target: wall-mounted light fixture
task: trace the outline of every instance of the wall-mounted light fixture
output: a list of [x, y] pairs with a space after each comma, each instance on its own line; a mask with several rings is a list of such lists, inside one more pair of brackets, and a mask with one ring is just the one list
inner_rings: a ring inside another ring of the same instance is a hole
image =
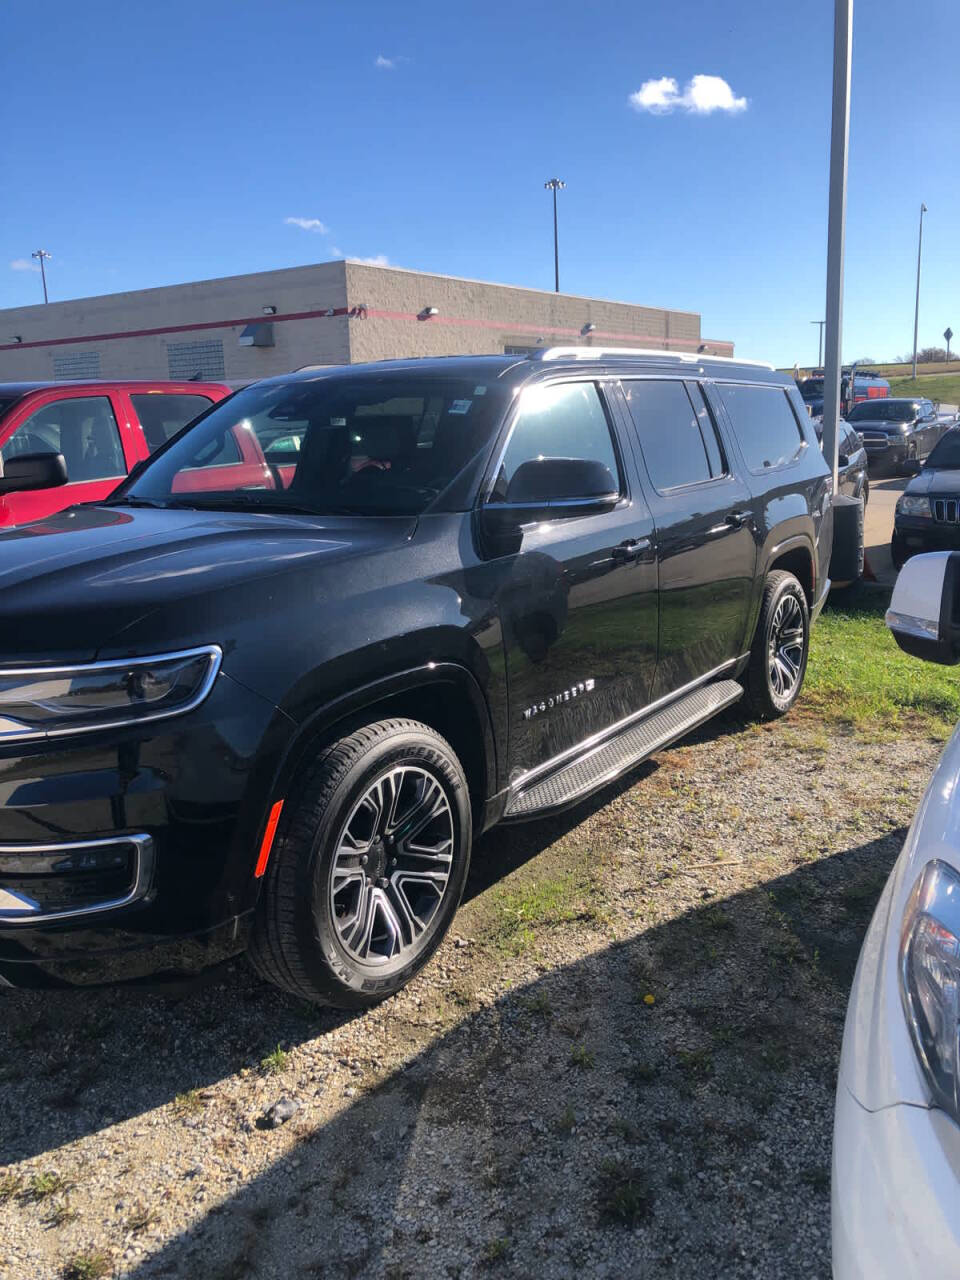
[[580, 334], [584, 337], [595, 331], [597, 327], [595, 323], [587, 322], [581, 329]]
[[277, 307], [273, 305], [264, 305], [262, 308], [262, 313], [265, 315], [273, 315], [277, 314]]
[[437, 307], [429, 306], [422, 309], [417, 318], [422, 321], [427, 320], [438, 315], [439, 311]]

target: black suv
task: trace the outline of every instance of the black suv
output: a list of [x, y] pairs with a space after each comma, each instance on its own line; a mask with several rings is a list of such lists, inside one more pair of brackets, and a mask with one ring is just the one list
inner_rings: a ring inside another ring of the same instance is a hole
[[679, 355], [565, 348], [529, 357], [462, 357], [313, 370], [252, 385], [213, 408], [138, 468], [109, 499], [0, 534], [0, 980], [25, 986], [185, 974], [246, 948], [263, 976], [309, 999], [362, 1007], [398, 989], [426, 962], [448, 928], [464, 888], [473, 837], [502, 819], [528, 819], [573, 803], [745, 695], [754, 714], [778, 717], [794, 703], [805, 673], [810, 625], [825, 599], [832, 524], [830, 477], [796, 386], [767, 366]]
[[886, 398], [862, 401], [848, 413], [848, 422], [861, 437], [872, 469], [913, 472], [920, 461], [929, 455], [946, 428], [932, 402], [927, 399]]

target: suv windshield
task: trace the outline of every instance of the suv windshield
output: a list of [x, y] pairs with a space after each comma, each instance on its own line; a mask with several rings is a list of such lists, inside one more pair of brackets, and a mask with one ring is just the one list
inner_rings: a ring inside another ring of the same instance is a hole
[[885, 399], [875, 399], [861, 402], [847, 415], [850, 422], [875, 421], [907, 422], [913, 420], [917, 415], [916, 406], [910, 402], [896, 401]]
[[944, 435], [931, 452], [925, 464], [927, 468], [960, 469], [960, 431], [954, 429], [949, 431]]
[[480, 468], [504, 411], [507, 391], [502, 386], [417, 372], [376, 375], [338, 374], [287, 383], [261, 383], [236, 393], [164, 449], [113, 501], [168, 506], [303, 511], [320, 514], [377, 515], [417, 515], [434, 505], [440, 509], [465, 509], [472, 498], [463, 476]]
[[822, 399], [824, 391], [824, 386], [823, 379], [815, 379], [809, 378], [803, 380], [799, 383], [799, 387], [801, 395], [804, 400], [811, 400]]

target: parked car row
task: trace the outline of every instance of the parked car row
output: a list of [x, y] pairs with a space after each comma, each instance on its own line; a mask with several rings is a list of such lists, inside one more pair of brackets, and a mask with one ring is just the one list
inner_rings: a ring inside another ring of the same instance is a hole
[[[108, 496], [138, 463], [143, 462], [186, 424], [231, 393], [227, 386], [216, 382], [122, 381], [0, 383], [0, 526], [20, 524], [47, 516], [76, 503], [98, 501]], [[30, 472], [49, 483], [24, 489], [17, 481]]]

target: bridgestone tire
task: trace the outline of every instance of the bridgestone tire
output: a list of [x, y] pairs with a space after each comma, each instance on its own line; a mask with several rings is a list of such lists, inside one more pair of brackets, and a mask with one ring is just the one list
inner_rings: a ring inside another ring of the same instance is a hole
[[[407, 719], [390, 719], [362, 727], [324, 749], [299, 775], [289, 793], [282, 812], [254, 924], [249, 957], [258, 973], [271, 983], [309, 1001], [346, 1008], [367, 1008], [401, 989], [429, 960], [444, 936], [461, 900], [469, 868], [472, 834], [470, 799], [465, 774], [451, 746], [429, 726]], [[371, 786], [391, 769], [409, 768], [433, 778], [446, 797], [453, 834], [449, 879], [421, 937], [411, 946], [411, 953], [377, 964], [361, 963], [345, 946], [335, 925], [331, 869], [344, 826]]]
[[[787, 713], [795, 702], [803, 683], [809, 650], [810, 627], [808, 606], [802, 586], [793, 574], [782, 570], [775, 570], [768, 575], [764, 587], [757, 627], [745, 676], [745, 706], [754, 717], [765, 720], [775, 719]], [[786, 597], [792, 597], [798, 606], [802, 629], [802, 656], [798, 664], [798, 673], [792, 688], [785, 694], [778, 693], [771, 676], [772, 647], [774, 638], [774, 626], [778, 610]]]

